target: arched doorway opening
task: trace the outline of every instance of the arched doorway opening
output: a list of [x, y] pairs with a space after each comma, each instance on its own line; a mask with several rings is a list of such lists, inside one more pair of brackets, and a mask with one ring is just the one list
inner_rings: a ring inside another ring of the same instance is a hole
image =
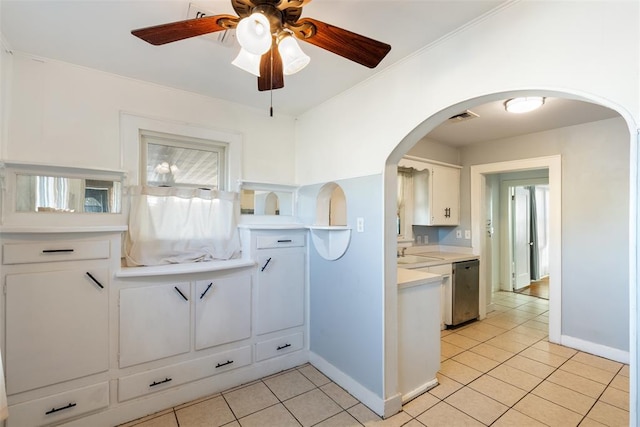
[[[530, 90], [498, 93], [468, 100], [449, 107], [428, 118], [403, 139], [389, 157], [385, 169], [385, 286], [387, 315], [385, 320], [386, 340], [386, 363], [385, 380], [388, 385], [395, 384], [397, 380], [396, 375], [397, 354], [394, 332], [397, 320], [395, 289], [395, 261], [396, 219], [394, 202], [396, 198], [396, 166], [401, 157], [405, 154], [422, 138], [451, 116], [483, 103], [525, 95], [538, 94], [585, 101], [600, 104], [617, 112], [624, 122], [627, 166], [629, 171], [625, 178], [629, 187], [625, 193], [628, 198], [625, 206], [629, 240], [623, 250], [627, 261], [626, 276], [624, 294], [631, 297], [625, 300], [625, 306], [623, 311], [628, 310], [628, 325], [631, 331], [631, 343], [627, 334], [626, 349], [614, 354], [607, 353], [607, 345], [591, 347], [595, 353], [604, 351], [604, 357], [635, 360], [635, 307], [636, 293], [634, 287], [627, 284], [636, 282], [635, 243], [635, 207], [637, 203], [635, 175], [636, 175], [635, 155], [636, 151], [635, 128], [629, 114], [602, 100], [590, 96], [551, 91], [534, 91]], [[474, 252], [482, 257], [482, 246], [480, 236], [483, 231], [481, 210], [482, 180], [484, 175], [497, 171], [527, 170], [531, 168], [548, 167], [555, 183], [554, 204], [558, 207], [562, 206], [563, 159], [561, 153], [557, 156], [528, 156], [526, 152], [521, 158], [514, 158], [505, 162], [499, 156], [500, 161], [481, 163], [476, 165], [475, 171], [471, 172], [471, 164], [463, 164], [469, 174], [463, 178], [469, 180], [469, 209], [466, 213], [472, 237], [471, 246]], [[561, 215], [557, 213], [556, 226], [558, 240], [555, 244], [556, 257], [552, 260], [557, 278], [555, 285], [556, 294], [551, 303], [554, 314], [550, 314], [550, 340], [560, 342], [563, 328], [568, 328], [563, 322], [561, 282], [563, 276], [562, 265], [562, 230]], [[568, 339], [565, 344], [578, 347], [584, 344], [580, 339]], [[486, 310], [487, 287], [484, 283], [480, 294], [486, 297], [481, 303]], [[635, 380], [632, 378], [632, 400], [635, 392]], [[385, 386], [388, 397], [393, 387]], [[570, 296], [575, 297], [575, 293], [569, 292]], [[632, 301], [629, 307], [628, 300]]]

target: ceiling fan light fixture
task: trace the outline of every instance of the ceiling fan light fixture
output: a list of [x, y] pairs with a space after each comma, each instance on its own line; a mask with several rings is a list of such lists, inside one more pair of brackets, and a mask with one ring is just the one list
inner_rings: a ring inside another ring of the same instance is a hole
[[244, 50], [255, 55], [261, 55], [265, 53], [270, 49], [272, 42], [272, 37], [270, 27], [270, 23], [268, 19], [264, 14], [256, 12], [251, 15], [240, 20], [237, 26], [236, 31], [237, 40]]
[[255, 55], [247, 51], [243, 48], [241, 48], [239, 53], [236, 57], [232, 62], [232, 66], [233, 65], [258, 77], [260, 77], [260, 65], [261, 55]]
[[308, 65], [310, 61], [310, 57], [304, 53], [293, 36], [289, 34], [284, 36], [278, 43], [278, 48], [283, 64], [283, 74], [290, 75], [295, 73], [301, 70]]
[[513, 98], [508, 100], [504, 103], [506, 111], [512, 113], [520, 114], [530, 112], [544, 105], [545, 97], [535, 96], [533, 97], [527, 97]]

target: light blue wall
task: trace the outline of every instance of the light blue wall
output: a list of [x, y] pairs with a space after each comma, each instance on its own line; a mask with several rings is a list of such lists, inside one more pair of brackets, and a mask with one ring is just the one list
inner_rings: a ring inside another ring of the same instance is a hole
[[[379, 396], [383, 397], [383, 356], [384, 352], [383, 335], [384, 326], [383, 311], [384, 300], [382, 226], [382, 174], [336, 181], [344, 191], [347, 203], [347, 223], [352, 229], [350, 244], [345, 254], [336, 261], [328, 261], [320, 257], [311, 243], [310, 252], [310, 346], [311, 350], [369, 390]], [[316, 197], [322, 185], [301, 186], [298, 196], [298, 214], [305, 224], [313, 224], [315, 217]], [[356, 220], [359, 216], [364, 218], [364, 232], [356, 233]]]
[[462, 151], [463, 177], [461, 184], [462, 222], [469, 223], [470, 216], [469, 167], [473, 165], [561, 154], [562, 158], [562, 335], [625, 351], [629, 351], [629, 214], [629, 132], [622, 117], [600, 121], [469, 146]]

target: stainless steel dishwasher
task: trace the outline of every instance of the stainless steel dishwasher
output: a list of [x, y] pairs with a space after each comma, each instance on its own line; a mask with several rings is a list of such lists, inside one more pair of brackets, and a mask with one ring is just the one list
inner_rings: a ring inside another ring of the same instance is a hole
[[468, 321], [479, 318], [479, 260], [470, 260], [468, 261], [456, 262], [452, 264], [452, 327]]

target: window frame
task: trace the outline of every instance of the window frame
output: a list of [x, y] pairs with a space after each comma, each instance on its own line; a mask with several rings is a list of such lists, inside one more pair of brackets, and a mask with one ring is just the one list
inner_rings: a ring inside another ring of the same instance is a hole
[[185, 188], [207, 188], [213, 190], [228, 191], [227, 185], [228, 177], [228, 145], [230, 144], [212, 140], [145, 130], [140, 130], [140, 181], [141, 185], [157, 186], [155, 185], [150, 185], [147, 180], [148, 156], [148, 150], [149, 144], [158, 145], [203, 151], [213, 152], [218, 154], [218, 159], [217, 188], [211, 188], [203, 183], [181, 185], [177, 184], [174, 186]]

